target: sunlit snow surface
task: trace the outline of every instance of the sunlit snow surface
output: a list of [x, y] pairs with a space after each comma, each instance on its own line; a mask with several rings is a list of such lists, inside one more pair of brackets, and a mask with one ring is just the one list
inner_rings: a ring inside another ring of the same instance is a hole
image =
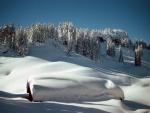
[[[71, 101], [91, 101], [96, 100], [96, 101], [104, 99], [104, 100], [113, 99], [117, 99], [124, 98], [124, 95], [122, 89], [120, 88], [110, 80], [105, 80], [100, 78], [88, 77], [84, 73], [82, 69], [81, 70], [82, 70], [80, 74], [84, 75], [83, 76], [79, 76], [77, 72], [75, 71], [80, 72], [80, 70], [78, 70], [67, 73], [68, 72], [56, 73], [58, 72], [51, 74], [53, 73], [38, 75], [31, 76], [28, 80], [28, 83], [31, 89], [31, 92], [33, 96], [33, 100], [36, 101], [45, 101], [49, 100], [58, 101], [66, 101], [64, 102]], [[68, 62], [67, 65], [69, 65]]]
[[[134, 54], [132, 49], [123, 48], [125, 62], [124, 64], [118, 63], [118, 52], [115, 58], [110, 57], [105, 55], [105, 53], [102, 54], [101, 61], [96, 62], [84, 57], [79, 55], [75, 55], [74, 57], [69, 57], [66, 55], [66, 51], [65, 47], [55, 48], [49, 45], [44, 45], [40, 47], [30, 47], [30, 56], [24, 57], [17, 57], [14, 52], [10, 51], [5, 54], [0, 53], [1, 57], [0, 58], [0, 111], [3, 113], [34, 113], [32, 112], [41, 113], [69, 113], [106, 113], [110, 112], [117, 113], [150, 113], [150, 80], [149, 76], [150, 64], [150, 52], [147, 50], [144, 51], [144, 55], [142, 59], [142, 67], [136, 67], [133, 65], [134, 59]], [[31, 82], [31, 86], [35, 86], [35, 99], [37, 96], [37, 100], [49, 100], [51, 101], [35, 102], [30, 102], [25, 98], [28, 96], [26, 92], [26, 85], [27, 81]], [[125, 100], [121, 102], [117, 97], [124, 96]]]

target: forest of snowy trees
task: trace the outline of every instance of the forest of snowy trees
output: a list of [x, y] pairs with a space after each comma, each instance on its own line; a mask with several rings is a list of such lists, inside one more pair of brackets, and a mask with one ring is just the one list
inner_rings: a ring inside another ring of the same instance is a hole
[[74, 56], [76, 52], [77, 53], [85, 56], [91, 59], [96, 61], [101, 59], [101, 51], [100, 47], [102, 42], [106, 40], [107, 44], [106, 54], [114, 58], [116, 54], [115, 50], [115, 46], [116, 46], [120, 45], [119, 52], [120, 50], [119, 62], [124, 62], [123, 59], [123, 54], [121, 46], [124, 47], [132, 47], [135, 52], [135, 64], [136, 66], [140, 66], [141, 57], [143, 54], [143, 50], [144, 48], [148, 48], [146, 44], [142, 39], [141, 41], [135, 40], [134, 44], [131, 41], [127, 33], [127, 32], [124, 31], [120, 29], [111, 29], [97, 30], [93, 30], [89, 31], [88, 29], [79, 29], [74, 26], [73, 23], [69, 22], [62, 22], [64, 23], [59, 23], [59, 25], [57, 29], [54, 25], [54, 24], [49, 23], [47, 24], [43, 24], [37, 23], [30, 26], [26, 28], [19, 26], [15, 29], [14, 24], [6, 25], [4, 27], [0, 27], [0, 47], [4, 54], [5, 53], [10, 49], [12, 49], [16, 52], [18, 56], [25, 56], [29, 54], [29, 50], [28, 47], [30, 46], [34, 46], [43, 45], [47, 39], [51, 39], [53, 43], [56, 48], [59, 48], [59, 45], [62, 44], [66, 45], [68, 49], [67, 54], [69, 56]]

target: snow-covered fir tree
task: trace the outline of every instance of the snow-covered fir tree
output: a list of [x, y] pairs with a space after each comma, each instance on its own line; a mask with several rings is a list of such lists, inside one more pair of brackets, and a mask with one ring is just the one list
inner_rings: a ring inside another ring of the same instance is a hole
[[112, 52], [111, 56], [115, 56], [116, 55], [115, 46], [114, 42], [113, 41], [111, 47], [112, 45], [111, 49], [112, 47]]
[[100, 59], [99, 48], [98, 42], [97, 38], [93, 38], [91, 42], [92, 45], [90, 46], [92, 47], [91, 50], [91, 59], [96, 61]]
[[110, 41], [111, 41], [108, 37], [107, 42], [107, 47], [106, 51], [107, 55], [110, 55]]
[[40, 44], [45, 42], [44, 35], [43, 27], [42, 24], [38, 23], [37, 23], [34, 28], [33, 35], [33, 44], [37, 46], [41, 45]]
[[141, 57], [140, 46], [138, 46], [136, 50], [135, 48], [135, 66], [141, 66]]
[[90, 36], [91, 40], [91, 44], [90, 42], [91, 46], [90, 45], [91, 49], [91, 53], [90, 56], [91, 54], [91, 59], [96, 61], [100, 59], [100, 52], [99, 43], [97, 37], [97, 31], [96, 30], [92, 30], [91, 33], [91, 38]]
[[111, 56], [115, 56], [115, 46], [114, 42], [111, 42], [113, 41], [109, 38], [108, 37], [107, 44], [107, 55]]
[[89, 58], [90, 58], [90, 34], [88, 29], [85, 29], [84, 32], [84, 36], [83, 41], [84, 39], [83, 44], [83, 49], [84, 47], [83, 51], [83, 55]]
[[119, 62], [123, 63], [124, 61], [123, 57], [123, 53], [121, 45], [120, 44], [119, 51]]
[[54, 44], [57, 49], [59, 47], [59, 43], [58, 32], [56, 28], [55, 27], [54, 36]]
[[55, 28], [54, 24], [49, 23], [48, 26], [48, 38], [53, 39], [54, 38], [54, 34]]
[[48, 38], [48, 26], [45, 22], [43, 25], [43, 35], [44, 39]]
[[74, 56], [75, 52], [76, 42], [76, 29], [71, 22], [68, 27], [68, 56]]
[[37, 33], [38, 38], [37, 36], [38, 40], [37, 41], [41, 42], [39, 43], [44, 43], [45, 41], [44, 36], [44, 32], [43, 25], [39, 23], [38, 25], [37, 23], [37, 31], [38, 35]]
[[14, 45], [15, 35], [15, 28], [13, 23], [11, 23], [8, 29], [9, 34], [8, 38], [9, 36], [8, 42], [9, 40], [8, 44], [9, 42], [9, 47], [13, 49], [14, 49], [15, 43]]
[[78, 29], [76, 34], [77, 42], [77, 52], [82, 55], [83, 55], [84, 48], [83, 43], [84, 35], [84, 31], [82, 29]]
[[9, 30], [8, 32], [9, 26], [6, 24], [3, 28], [3, 32], [4, 42], [2, 43], [6, 43], [4, 44], [9, 45], [10, 42], [9, 37]]
[[6, 24], [3, 28], [2, 26], [0, 29], [0, 45], [4, 44], [8, 46], [8, 48], [10, 48], [14, 49], [14, 41], [13, 43], [15, 36], [15, 31], [14, 24], [12, 23], [9, 25]]
[[62, 29], [61, 33], [62, 31], [61, 42], [66, 45], [68, 44], [68, 37], [69, 27], [68, 29], [69, 24], [72, 24], [68, 22], [63, 23], [61, 25], [61, 31]]
[[7, 25], [4, 26], [3, 28], [1, 25], [0, 30], [0, 48], [2, 45], [2, 49], [4, 45], [6, 45], [5, 41], [6, 39], [5, 40], [6, 36], [7, 33], [4, 33], [8, 31], [9, 30], [4, 30], [7, 28], [5, 26]]
[[31, 27], [28, 28], [28, 30], [26, 30], [27, 34], [27, 37], [28, 43], [32, 45], [36, 45], [37, 40], [36, 33], [37, 35], [36, 27], [33, 23], [31, 26]]
[[16, 33], [15, 41], [15, 45], [16, 47], [15, 48], [18, 55], [24, 56], [28, 55], [28, 51], [27, 40], [27, 35], [24, 29], [20, 26], [18, 26]]
[[62, 23], [59, 23], [58, 30], [58, 36], [59, 38], [61, 43], [63, 43], [61, 39], [62, 39], [63, 35], [63, 27]]

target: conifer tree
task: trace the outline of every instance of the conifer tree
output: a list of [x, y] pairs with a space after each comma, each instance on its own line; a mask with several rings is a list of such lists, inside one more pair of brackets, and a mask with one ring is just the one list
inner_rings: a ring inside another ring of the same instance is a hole
[[63, 27], [62, 23], [59, 23], [58, 30], [58, 36], [59, 38], [61, 43], [63, 43], [61, 39], [62, 39], [63, 35]]
[[96, 61], [100, 59], [100, 45], [98, 44], [101, 44], [97, 41], [99, 41], [97, 37], [97, 31], [96, 30], [92, 30], [91, 33], [91, 38], [90, 36], [91, 40], [91, 44], [90, 42], [91, 46], [90, 45], [91, 49], [91, 53], [90, 56], [91, 54], [91, 59]]
[[109, 38], [107, 41], [107, 55], [112, 56], [112, 57], [115, 56], [115, 46], [114, 42], [111, 42], [113, 41]]
[[115, 56], [116, 52], [115, 51], [115, 46], [114, 42], [110, 43], [113, 44], [111, 46], [112, 49], [111, 52], [112, 50], [111, 54], [112, 52], [111, 56]]
[[82, 55], [83, 55], [84, 47], [83, 48], [83, 43], [84, 33], [82, 29], [79, 29], [77, 32], [77, 52]]
[[110, 39], [107, 39], [107, 50], [106, 51], [107, 55], [110, 55]]
[[28, 55], [28, 51], [27, 40], [27, 35], [24, 29], [20, 26], [19, 25], [16, 32], [15, 43], [16, 47], [15, 48], [18, 55], [24, 56]]
[[123, 57], [123, 53], [121, 45], [120, 44], [119, 50], [119, 54], [120, 52], [119, 57], [119, 62], [123, 63], [124, 61]]
[[54, 36], [54, 44], [57, 49], [59, 46], [59, 45], [58, 32], [56, 28], [55, 27]]
[[141, 59], [140, 46], [138, 46], [136, 50], [135, 48], [135, 66], [141, 66]]
[[55, 29], [54, 24], [50, 24], [49, 22], [48, 27], [48, 38], [53, 39], [54, 37], [54, 33]]
[[87, 28], [86, 30], [85, 28], [84, 32], [84, 36], [83, 41], [84, 39], [83, 47], [84, 45], [83, 49], [84, 47], [83, 54], [83, 55], [89, 58], [90, 54], [90, 34]]
[[39, 43], [40, 44], [45, 42], [44, 35], [43, 27], [42, 24], [38, 23], [37, 22], [35, 29], [36, 30], [35, 33], [35, 40], [34, 38], [35, 43]]
[[68, 56], [74, 56], [75, 52], [76, 40], [76, 30], [74, 26], [73, 26], [71, 22], [68, 27], [69, 31], [68, 32]]

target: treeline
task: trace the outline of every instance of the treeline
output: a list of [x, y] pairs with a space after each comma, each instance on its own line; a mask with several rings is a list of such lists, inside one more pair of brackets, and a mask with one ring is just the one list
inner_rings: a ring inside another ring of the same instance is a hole
[[67, 54], [70, 56], [73, 56], [76, 52], [89, 58], [93, 60], [98, 60], [99, 58], [99, 48], [97, 37], [95, 34], [97, 32], [95, 31], [94, 30], [90, 32], [88, 29], [78, 29], [70, 22], [65, 22], [59, 24], [58, 28], [55, 28], [54, 24], [48, 23], [50, 24], [41, 24], [39, 23], [33, 24], [30, 26], [24, 29], [23, 27], [19, 26], [17, 26], [16, 30], [13, 24], [9, 25], [5, 25], [4, 27], [1, 27], [0, 34], [0, 44], [2, 49], [2, 45], [3, 46], [13, 50], [16, 51], [17, 55], [21, 55], [23, 56], [28, 55], [29, 51], [28, 47], [32, 45], [35, 46], [38, 44], [44, 44], [47, 39], [51, 39], [52, 40], [55, 47], [59, 47], [59, 45], [60, 43], [65, 45], [68, 46], [68, 50]]
[[[26, 28], [19, 26], [15, 29], [14, 24], [6, 25], [5, 26], [0, 28], [0, 43], [1, 49], [5, 47], [4, 52], [7, 52], [8, 49], [13, 49], [17, 54], [18, 55], [24, 56], [29, 54], [29, 50], [28, 47], [32, 45], [33, 46], [44, 44], [47, 39], [51, 39], [54, 45], [54, 46], [58, 48], [60, 44], [63, 44], [67, 46], [68, 50], [67, 52], [68, 56], [74, 56], [76, 52], [87, 57], [93, 60], [99, 60], [101, 57], [101, 53], [100, 44], [105, 41], [107, 41], [107, 47], [106, 51], [107, 55], [114, 57], [115, 55], [115, 47], [116, 45], [120, 45], [123, 47], [133, 47], [133, 49], [137, 51], [135, 51], [135, 56], [139, 47], [140, 48], [140, 52], [143, 48], [148, 48], [148, 47], [144, 41], [138, 41], [136, 40], [133, 44], [131, 41], [128, 35], [125, 31], [119, 29], [115, 29], [111, 30], [112, 29], [97, 30], [93, 30], [89, 31], [88, 29], [79, 29], [74, 26], [71, 22], [64, 22], [59, 24], [58, 28], [55, 27], [54, 24], [49, 23], [47, 24], [43, 24], [37, 23], [30, 26]], [[123, 63], [123, 53], [121, 47], [120, 48], [120, 54], [119, 61]], [[142, 54], [141, 51], [140, 54]]]

